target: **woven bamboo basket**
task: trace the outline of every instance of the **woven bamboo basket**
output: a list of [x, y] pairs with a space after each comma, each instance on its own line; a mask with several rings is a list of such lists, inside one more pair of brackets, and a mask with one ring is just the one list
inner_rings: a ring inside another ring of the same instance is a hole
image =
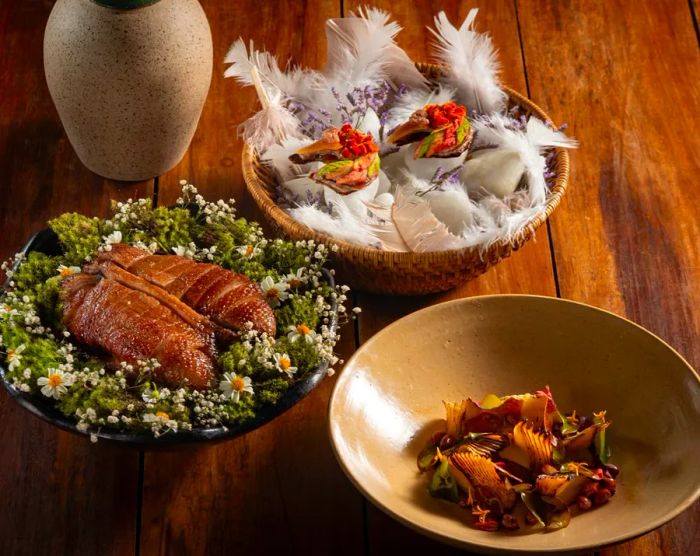
[[[388, 252], [364, 246], [355, 245], [315, 231], [294, 220], [277, 205], [273, 198], [276, 181], [273, 171], [261, 162], [253, 150], [246, 144], [243, 150], [242, 166], [247, 188], [273, 229], [281, 235], [294, 240], [312, 240], [329, 245], [335, 244], [339, 247], [333, 258], [333, 263], [341, 282], [345, 282], [355, 289], [375, 293], [402, 295], [420, 295], [448, 290], [483, 273], [518, 249], [534, 236], [536, 230], [558, 206], [566, 190], [569, 176], [569, 157], [567, 151], [557, 147], [554, 162], [555, 179], [544, 210], [532, 218], [510, 241], [497, 242], [484, 252], [472, 247], [456, 250], [417, 253], [411, 252]], [[537, 105], [508, 87], [503, 87], [509, 98], [510, 106], [518, 105], [528, 114], [533, 114], [545, 121], [551, 121], [547, 114]], [[442, 72], [440, 66], [429, 64], [417, 64], [418, 69], [429, 78], [434, 79]]]

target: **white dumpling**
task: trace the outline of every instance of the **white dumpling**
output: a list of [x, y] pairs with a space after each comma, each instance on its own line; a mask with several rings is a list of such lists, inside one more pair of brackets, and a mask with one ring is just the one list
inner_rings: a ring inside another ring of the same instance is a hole
[[473, 153], [471, 159], [466, 162], [461, 173], [461, 179], [471, 192], [481, 192], [485, 191], [501, 198], [505, 197], [514, 193], [522, 177], [525, 170], [520, 154], [512, 150], [500, 149], [486, 149]]

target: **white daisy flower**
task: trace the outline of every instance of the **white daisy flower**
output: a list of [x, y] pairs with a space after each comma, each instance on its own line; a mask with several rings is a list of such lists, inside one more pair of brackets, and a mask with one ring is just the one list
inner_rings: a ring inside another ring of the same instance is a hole
[[302, 337], [307, 343], [313, 343], [317, 334], [309, 326], [304, 323], [295, 326], [293, 325], [288, 327], [288, 337], [290, 341], [295, 342]]
[[288, 378], [293, 378], [293, 374], [297, 371], [297, 367], [292, 366], [290, 357], [286, 353], [284, 354], [275, 353], [273, 357], [275, 361], [276, 367], [279, 372], [287, 374]]
[[72, 266], [58, 265], [57, 270], [58, 274], [62, 277], [66, 277], [76, 273], [81, 273], [81, 268], [77, 266]]
[[223, 380], [220, 381], [219, 388], [224, 394], [234, 402], [238, 402], [242, 393], [254, 394], [251, 378], [247, 376], [240, 376], [234, 372], [232, 373], [224, 373]]
[[279, 306], [280, 302], [288, 298], [289, 295], [287, 291], [289, 287], [285, 281], [282, 281], [275, 283], [272, 277], [268, 276], [262, 280], [260, 285], [264, 293], [269, 304], [273, 307]]
[[67, 388], [73, 384], [74, 379], [71, 374], [65, 374], [62, 370], [56, 369], [49, 369], [47, 377], [39, 377], [37, 380], [37, 385], [41, 387], [41, 391], [44, 396], [58, 399], [67, 392]]
[[121, 243], [122, 241], [122, 235], [121, 231], [117, 230], [116, 230], [107, 236], [103, 236], [103, 241], [108, 245]]
[[8, 370], [11, 371], [18, 367], [21, 362], [21, 354], [26, 348], [25, 344], [20, 344], [16, 349], [7, 349], [6, 359], [8, 363]]
[[297, 289], [308, 282], [308, 277], [305, 273], [307, 268], [301, 267], [294, 273], [290, 273], [285, 277], [288, 284], [291, 289]]
[[236, 251], [241, 255], [248, 259], [251, 259], [257, 256], [261, 253], [261, 249], [256, 245], [251, 244], [247, 244], [236, 248]]

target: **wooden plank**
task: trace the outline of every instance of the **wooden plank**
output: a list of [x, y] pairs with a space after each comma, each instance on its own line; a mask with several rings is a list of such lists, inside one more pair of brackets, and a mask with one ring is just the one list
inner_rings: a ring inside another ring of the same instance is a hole
[[[556, 295], [546, 227], [542, 227], [537, 234], [537, 241], [530, 242], [519, 251], [480, 277], [446, 293], [423, 297], [405, 298], [359, 294], [359, 304], [363, 310], [360, 320], [360, 342], [365, 341], [388, 324], [409, 313], [429, 305], [455, 298], [492, 293], [532, 293], [546, 295]], [[491, 32], [503, 66], [503, 82], [526, 94], [526, 87], [520, 49], [516, 17], [513, 3], [509, 1], [495, 1], [434, 3], [425, 1], [400, 3], [388, 1], [372, 2], [377, 7], [388, 10], [404, 28], [398, 36], [398, 42], [415, 61], [430, 61], [430, 47], [432, 36], [425, 26], [433, 24], [433, 16], [443, 9], [453, 23], [460, 24], [471, 7], [478, 7], [477, 29]], [[438, 550], [441, 554], [459, 552], [420, 535], [398, 523], [366, 501], [369, 554], [400, 553], [427, 553]], [[346, 11], [357, 9], [363, 2], [346, 2]], [[557, 118], [558, 112], [551, 117]]]
[[[700, 123], [700, 54], [691, 16], [686, 0], [649, 0], [644, 2], [604, 1], [543, 3], [523, 0], [518, 3], [531, 94], [547, 109], [566, 118], [582, 145], [574, 167], [572, 191], [552, 224], [557, 267], [562, 296], [594, 304], [626, 316], [642, 324], [675, 346], [697, 368], [700, 364], [700, 287], [700, 250], [696, 247], [700, 226], [694, 201], [698, 191], [700, 137], [692, 132]], [[700, 536], [700, 503], [670, 524], [641, 539], [604, 551], [604, 554], [695, 554]]]
[[[185, 452], [146, 454], [141, 547], [144, 554], [213, 554], [235, 552], [246, 554], [289, 553], [356, 554], [362, 551], [362, 501], [336, 464], [327, 437], [326, 409], [334, 379], [328, 378], [302, 402], [270, 424], [240, 439]], [[236, 197], [242, 216], [259, 218], [245, 190], [240, 166], [242, 142], [236, 138], [236, 126], [253, 112], [257, 103], [254, 92], [223, 78], [223, 59], [228, 47], [240, 35], [276, 53], [283, 62], [289, 56], [297, 63], [319, 67], [325, 58], [324, 19], [340, 15], [340, 2], [318, 1], [286, 3], [251, 1], [237, 2], [235, 9], [214, 0], [201, 1], [209, 18], [214, 40], [215, 70], [211, 89], [197, 133], [184, 161], [160, 180], [160, 201], [167, 205], [177, 197], [181, 177], [192, 181], [208, 199]], [[345, 358], [355, 349], [352, 323], [343, 330], [344, 337], [338, 351]]]
[[[102, 442], [92, 446], [87, 439], [63, 432], [33, 417], [10, 400], [3, 390], [0, 394], [0, 440], [3, 456], [0, 460], [0, 490], [3, 508], [0, 524], [1, 552], [8, 554], [133, 554], [136, 540], [136, 508], [138, 473], [138, 452]], [[66, 211], [77, 211], [97, 215], [106, 215], [110, 199], [152, 195], [152, 182], [121, 184], [102, 179], [82, 166], [67, 140], [49, 96], [43, 73], [42, 52], [43, 33], [51, 2], [22, 2], [0, 5], [0, 34], [3, 38], [3, 47], [0, 51], [0, 188], [0, 257], [5, 258], [18, 250], [34, 232], [44, 227], [47, 219]]]

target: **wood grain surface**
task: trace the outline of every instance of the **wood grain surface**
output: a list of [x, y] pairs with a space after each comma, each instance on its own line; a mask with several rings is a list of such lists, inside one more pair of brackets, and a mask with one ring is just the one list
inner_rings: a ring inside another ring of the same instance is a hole
[[[61, 431], [31, 416], [0, 391], [0, 554], [22, 555], [59, 554], [132, 554], [135, 548], [138, 487], [138, 452], [102, 443], [92, 446], [88, 440]], [[67, 211], [78, 211], [94, 215], [106, 215], [111, 200], [152, 194], [152, 182], [120, 184], [95, 176], [80, 163], [66, 137], [52, 103], [44, 78], [42, 56], [43, 31], [53, 2], [0, 2], [0, 5], [0, 158], [0, 258], [4, 259], [20, 249], [32, 234], [45, 227], [47, 219]]]
[[[561, 296], [596, 305], [633, 319], [672, 344], [697, 369], [700, 365], [700, 254], [697, 244], [700, 222], [691, 200], [700, 192], [700, 136], [679, 130], [697, 129], [700, 124], [700, 51], [688, 3], [670, 0], [630, 3], [623, 0], [561, 3], [518, 2], [520, 21], [531, 95], [546, 109], [565, 117], [582, 145], [574, 163], [573, 187], [551, 224]], [[604, 551], [608, 554], [696, 554], [700, 533], [700, 502], [668, 525], [635, 541]]]
[[[404, 28], [398, 40], [414, 59], [428, 62], [432, 16], [443, 8], [453, 22], [460, 22], [471, 7], [480, 7], [477, 28], [490, 31], [501, 54], [503, 82], [537, 101], [558, 123], [566, 121], [583, 146], [572, 157], [572, 183], [560, 207], [534, 241], [481, 277], [445, 294], [413, 298], [354, 294], [363, 311], [357, 322], [344, 328], [339, 353], [344, 359], [379, 329], [414, 310], [451, 298], [494, 293], [532, 293], [565, 297], [601, 306], [640, 322], [676, 347], [696, 367], [700, 367], [700, 251], [697, 247], [700, 225], [694, 206], [699, 173], [700, 56], [696, 0], [595, 1], [513, 0], [376, 2], [370, 4], [390, 10]], [[32, 418], [0, 392], [0, 554], [141, 554], [145, 555], [249, 553], [333, 554], [456, 553], [394, 522], [358, 495], [335, 462], [327, 436], [326, 407], [335, 379], [327, 379], [303, 401], [269, 425], [237, 440], [196, 449], [146, 454], [69, 435]], [[193, 182], [207, 198], [236, 197], [242, 216], [259, 217], [243, 184], [237, 125], [256, 109], [254, 92], [223, 78], [223, 58], [231, 42], [240, 36], [295, 62], [319, 68], [325, 57], [324, 20], [365, 4], [354, 0], [240, 1], [200, 0], [209, 18], [214, 42], [214, 77], [199, 127], [188, 152], [177, 167], [154, 182], [121, 184], [97, 177], [82, 166], [66, 138], [45, 86], [42, 61], [43, 30], [53, 1], [0, 2], [0, 228], [0, 258], [12, 254], [51, 217], [69, 210], [105, 215], [110, 199], [155, 195], [159, 204], [171, 204], [178, 195], [180, 178]], [[694, 554], [700, 538], [700, 504], [658, 531], [600, 553], [619, 556]]]

